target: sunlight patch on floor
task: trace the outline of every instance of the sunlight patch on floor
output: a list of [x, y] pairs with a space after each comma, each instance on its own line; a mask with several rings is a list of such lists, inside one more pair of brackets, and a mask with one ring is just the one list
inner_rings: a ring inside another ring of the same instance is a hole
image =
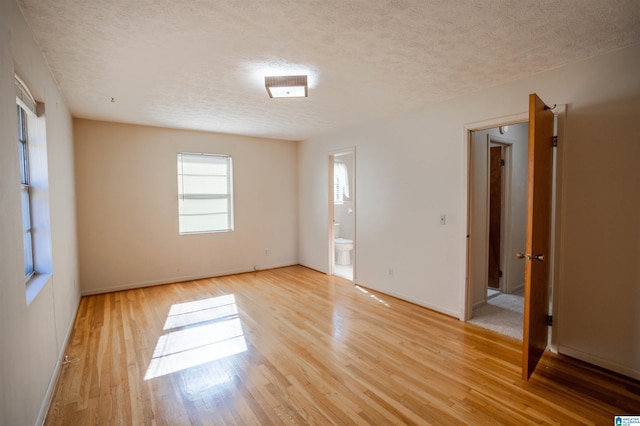
[[178, 304], [172, 306], [164, 326], [163, 330], [173, 330], [161, 336], [157, 343], [145, 376], [147, 380], [190, 368], [246, 351], [247, 346], [237, 308], [234, 295], [223, 296]]

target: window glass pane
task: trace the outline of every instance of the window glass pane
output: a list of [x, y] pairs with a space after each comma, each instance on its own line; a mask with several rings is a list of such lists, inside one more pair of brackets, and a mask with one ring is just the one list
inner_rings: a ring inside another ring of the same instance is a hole
[[343, 204], [343, 194], [341, 186], [339, 184], [335, 184], [334, 187], [334, 204]]
[[229, 215], [225, 213], [220, 214], [196, 215], [192, 216], [188, 215], [180, 215], [180, 232], [184, 233], [211, 232], [216, 231], [223, 231], [230, 230], [229, 219]]
[[[227, 159], [225, 158], [210, 156], [202, 156], [202, 158], [194, 158], [190, 156], [183, 155], [182, 162], [182, 173], [186, 175], [211, 175], [226, 176], [227, 170]], [[206, 161], [201, 159], [203, 158], [207, 159]]]
[[27, 148], [26, 143], [20, 142], [19, 144], [20, 166], [20, 180], [21, 184], [29, 184], [28, 178], [27, 153]]
[[24, 245], [25, 267], [25, 276], [27, 276], [34, 272], [33, 256], [32, 243], [32, 236], [31, 232], [24, 233]]
[[22, 141], [26, 140], [25, 135], [25, 113], [23, 109], [18, 105], [17, 104], [18, 124], [19, 140]]
[[227, 211], [228, 203], [226, 197], [221, 199], [187, 199], [183, 201], [180, 201], [180, 215], [196, 215], [216, 213], [226, 213]]
[[184, 194], [227, 194], [228, 190], [227, 180], [227, 176], [183, 176], [183, 188], [182, 188]]
[[29, 231], [31, 228], [31, 217], [30, 206], [29, 193], [27, 188], [23, 187], [21, 196], [22, 200], [22, 213], [23, 231]]

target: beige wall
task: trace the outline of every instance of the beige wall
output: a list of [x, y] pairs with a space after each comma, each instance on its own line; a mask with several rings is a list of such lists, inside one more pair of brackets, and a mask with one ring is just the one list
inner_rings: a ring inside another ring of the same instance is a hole
[[[47, 397], [57, 370], [58, 362], [63, 355], [65, 346], [79, 301], [74, 182], [74, 170], [71, 117], [42, 57], [15, 2], [11, 0], [0, 0], [0, 261], [0, 379], [0, 425], [31, 425], [41, 421], [45, 413]], [[27, 307], [25, 291], [18, 158], [14, 70], [26, 81], [37, 100], [45, 104], [50, 220], [52, 275], [36, 298]]]
[[[297, 264], [297, 144], [293, 142], [149, 127], [75, 119], [74, 124], [81, 288], [83, 295], [162, 283], [226, 274], [293, 264]], [[201, 152], [233, 156], [235, 223], [234, 232], [185, 235], [178, 235], [178, 212], [176, 155], [180, 152]]]
[[[640, 178], [640, 136], [637, 125], [640, 115], [640, 46], [635, 46], [434, 105], [408, 115], [342, 131], [303, 142], [300, 147], [299, 162], [300, 262], [316, 269], [327, 271], [327, 154], [346, 145], [357, 148], [357, 210], [356, 275], [358, 283], [455, 316], [463, 316], [466, 262], [467, 190], [467, 129], [478, 123], [526, 113], [529, 93], [536, 93], [549, 104], [567, 104], [566, 125], [560, 156], [563, 162], [560, 167], [562, 191], [559, 209], [560, 237], [558, 255], [557, 287], [558, 291], [557, 342], [561, 351], [632, 376], [640, 378], [640, 242], [640, 191], [636, 188]], [[447, 214], [447, 225], [439, 225], [439, 214]], [[388, 268], [394, 268], [394, 276], [388, 274]]]
[[558, 341], [560, 351], [587, 361], [640, 378], [640, 188], [640, 72], [640, 48], [625, 50], [609, 56], [600, 68], [588, 68], [577, 85], [584, 89], [574, 94], [576, 100], [567, 112], [567, 141], [564, 151], [565, 159], [561, 177], [563, 188], [560, 245], [558, 253], [561, 262], [559, 272]]

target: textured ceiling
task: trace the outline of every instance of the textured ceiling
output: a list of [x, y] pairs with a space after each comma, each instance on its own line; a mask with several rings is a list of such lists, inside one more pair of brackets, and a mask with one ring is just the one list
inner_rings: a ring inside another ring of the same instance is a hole
[[[392, 115], [640, 42], [640, 1], [634, 0], [435, 0], [54, 0], [17, 0], [74, 116], [94, 119], [294, 140], [301, 140], [334, 130]], [[264, 87], [264, 75], [309, 74], [309, 98], [297, 99], [270, 99]]]

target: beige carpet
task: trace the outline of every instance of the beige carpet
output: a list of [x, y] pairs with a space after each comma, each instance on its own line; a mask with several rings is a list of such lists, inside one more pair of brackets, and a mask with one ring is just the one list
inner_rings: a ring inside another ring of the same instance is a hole
[[501, 293], [488, 299], [487, 304], [473, 310], [472, 318], [469, 322], [478, 326], [498, 332], [498, 333], [522, 340], [523, 324], [524, 299], [521, 295], [501, 294]]

